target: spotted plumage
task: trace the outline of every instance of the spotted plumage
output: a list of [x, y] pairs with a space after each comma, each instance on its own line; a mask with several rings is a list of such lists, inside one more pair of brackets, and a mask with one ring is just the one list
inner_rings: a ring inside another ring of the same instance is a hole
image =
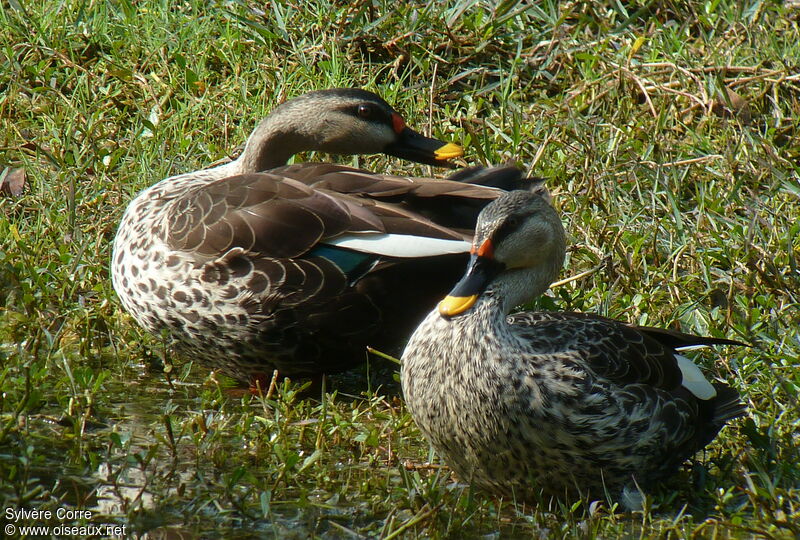
[[424, 137], [406, 127], [400, 115], [376, 95], [360, 90], [342, 89], [308, 93], [280, 105], [253, 131], [239, 159], [221, 166], [167, 178], [139, 194], [126, 209], [113, 245], [112, 281], [125, 309], [150, 333], [169, 336], [188, 358], [244, 381], [277, 368], [285, 375], [306, 375], [343, 370], [364, 360], [366, 344], [388, 349], [399, 345], [458, 273], [465, 260], [478, 211], [504, 187], [511, 187], [521, 179], [517, 169], [468, 170], [451, 181], [380, 175], [339, 165], [312, 163], [284, 165], [295, 152], [317, 150], [338, 153], [386, 153], [428, 164], [447, 165], [447, 159], [461, 154], [460, 147]]
[[513, 307], [540, 295], [557, 276], [565, 255], [565, 235], [559, 217], [543, 196], [515, 190], [489, 204], [480, 215], [467, 274], [414, 332], [403, 354], [402, 379], [403, 393], [416, 423], [444, 460], [462, 479], [484, 489], [520, 500], [538, 500], [539, 496], [573, 496], [577, 494], [621, 500], [624, 489], [646, 488], [675, 472], [681, 463], [709, 443], [726, 422], [744, 413], [736, 391], [722, 383], [708, 383], [691, 362], [677, 353], [676, 348], [698, 345], [741, 344], [731, 340], [701, 337], [657, 328], [639, 327], [602, 317], [585, 314], [523, 312], [508, 316]]

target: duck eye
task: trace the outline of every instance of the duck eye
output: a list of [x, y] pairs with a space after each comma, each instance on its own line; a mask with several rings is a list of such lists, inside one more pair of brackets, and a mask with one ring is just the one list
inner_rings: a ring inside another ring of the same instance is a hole
[[501, 224], [492, 236], [495, 243], [498, 243], [512, 233], [518, 228], [522, 221], [519, 216], [510, 216]]
[[368, 105], [363, 105], [363, 104], [358, 106], [357, 111], [357, 115], [361, 118], [367, 119], [371, 117], [372, 115], [372, 108]]

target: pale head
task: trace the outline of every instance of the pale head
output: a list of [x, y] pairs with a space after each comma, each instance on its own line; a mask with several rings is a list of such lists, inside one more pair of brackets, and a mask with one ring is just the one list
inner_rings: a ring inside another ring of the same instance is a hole
[[242, 159], [242, 172], [262, 171], [285, 164], [293, 154], [304, 151], [318, 151], [336, 154], [364, 154], [383, 153], [430, 165], [449, 166], [448, 159], [462, 155], [462, 149], [456, 145], [423, 136], [407, 127], [402, 116], [383, 99], [371, 92], [359, 89], [328, 89], [303, 94], [280, 105], [258, 125], [249, 138]]
[[565, 232], [558, 214], [550, 204], [548, 198], [539, 193], [531, 193], [527, 191], [512, 191], [493, 201], [480, 214], [473, 243], [474, 249], [478, 249], [488, 239], [493, 247], [494, 259], [505, 266], [507, 270], [538, 266], [542, 264], [562, 266], [565, 253]]
[[479, 216], [467, 271], [451, 292], [439, 305], [439, 313], [446, 317], [456, 316], [468, 311], [482, 295], [492, 292], [503, 300], [504, 310], [532, 299], [542, 293], [558, 275], [564, 260], [566, 247], [564, 230], [558, 215], [549, 203], [549, 196], [539, 192], [513, 191], [503, 195], [488, 205]]

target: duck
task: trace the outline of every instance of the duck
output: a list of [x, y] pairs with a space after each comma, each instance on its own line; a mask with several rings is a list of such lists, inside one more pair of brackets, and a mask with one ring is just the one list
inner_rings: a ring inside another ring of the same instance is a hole
[[736, 390], [722, 382], [709, 382], [698, 366], [677, 351], [691, 347], [746, 344], [730, 339], [697, 336], [673, 330], [634, 325], [593, 314], [569, 312], [512, 312], [514, 307], [538, 298], [559, 275], [565, 256], [565, 231], [546, 191], [514, 190], [495, 198], [480, 213], [465, 275], [413, 332], [402, 355], [401, 384], [405, 403], [417, 426], [436, 452], [461, 480], [493, 494], [535, 504], [548, 500], [570, 500], [582, 496], [616, 501], [631, 510], [641, 506], [642, 495], [676, 472], [682, 463], [710, 443], [725, 424], [746, 413]]
[[[471, 236], [479, 210], [500, 193], [524, 180], [516, 167], [466, 168], [445, 179], [380, 174], [333, 163], [286, 163], [295, 153], [312, 150], [337, 154], [385, 154], [423, 164], [452, 167], [451, 160], [464, 154], [460, 146], [424, 136], [407, 126], [402, 116], [378, 95], [365, 90], [345, 88], [314, 91], [283, 102], [261, 121], [250, 135], [239, 158], [219, 166], [169, 177], [138, 193], [125, 210], [113, 242], [111, 266], [112, 283], [123, 307], [142, 328], [157, 336], [165, 336], [182, 356], [243, 382], [253, 382], [278, 370], [284, 376], [304, 377], [347, 370], [365, 361], [367, 345], [399, 355], [405, 339], [458, 275], [468, 257]], [[413, 298], [417, 304], [398, 301]]]

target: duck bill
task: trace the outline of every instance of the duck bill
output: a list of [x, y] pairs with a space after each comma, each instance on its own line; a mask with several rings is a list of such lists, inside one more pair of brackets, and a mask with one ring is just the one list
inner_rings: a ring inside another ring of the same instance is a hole
[[397, 139], [384, 149], [384, 153], [396, 157], [409, 160], [423, 164], [453, 168], [456, 166], [447, 160], [463, 156], [463, 149], [458, 145], [451, 143], [446, 143], [436, 139], [427, 137], [407, 127], [403, 127], [397, 134]]
[[504, 269], [504, 265], [489, 256], [480, 255], [473, 252], [465, 275], [455, 286], [449, 294], [439, 303], [438, 308], [440, 315], [449, 318], [465, 312], [471, 308], [493, 279]]

